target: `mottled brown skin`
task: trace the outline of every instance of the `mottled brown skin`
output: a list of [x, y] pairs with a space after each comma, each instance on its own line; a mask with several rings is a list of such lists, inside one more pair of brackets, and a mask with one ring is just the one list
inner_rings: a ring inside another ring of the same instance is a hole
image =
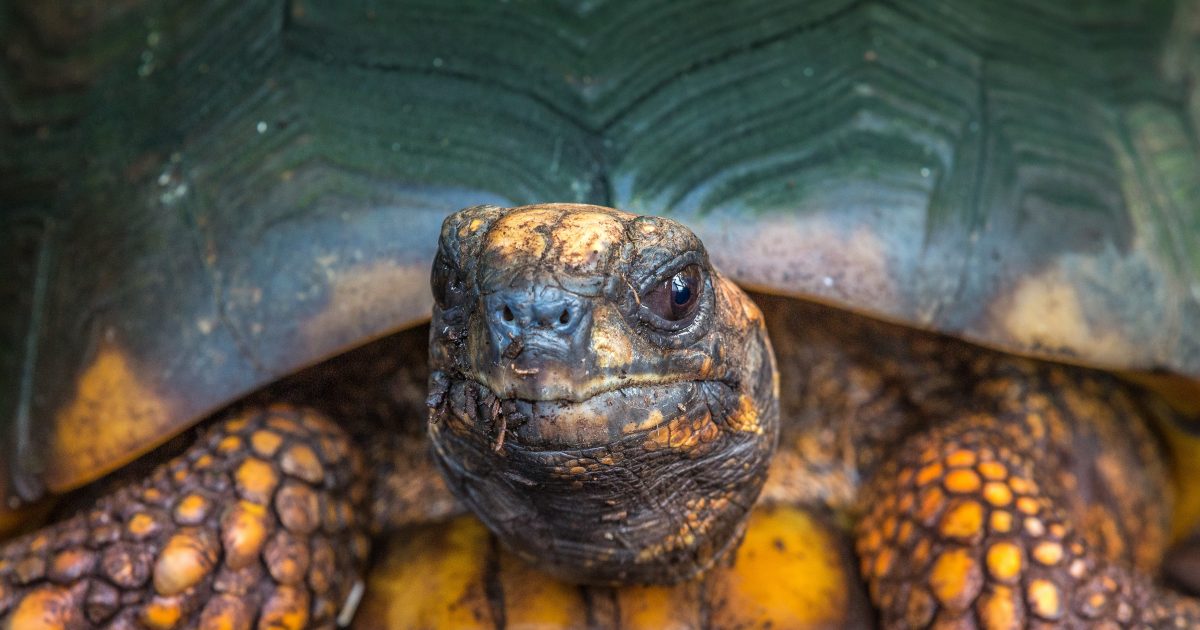
[[[762, 478], [771, 428], [763, 426], [778, 405], [782, 431], [760, 502], [795, 505], [849, 517], [860, 572], [884, 628], [1193, 627], [1200, 625], [1200, 606], [1153, 581], [1168, 542], [1171, 497], [1162, 448], [1149, 426], [1152, 396], [1098, 371], [1031, 361], [814, 304], [762, 295], [747, 310], [733, 292], [718, 300], [719, 276], [709, 270], [713, 283], [712, 335], [723, 344], [768, 343], [756, 332], [763, 321], [777, 349], [780, 399], [761, 398], [776, 379], [746, 368], [745, 353], [709, 351], [707, 364], [676, 352], [691, 347], [613, 336], [615, 320], [598, 319], [605, 343], [579, 347], [589, 381], [567, 366], [513, 361], [523, 355], [480, 343], [482, 321], [446, 322], [446, 295], [432, 332], [434, 442], [458, 494], [489, 509], [496, 506], [471, 497], [496, 490], [494, 478], [513, 474], [540, 482], [518, 503], [520, 523], [552, 520], [562, 499], [575, 510], [597, 499], [616, 515], [645, 497], [627, 486], [607, 491], [605, 469], [632, 466], [642, 457], [711, 467], [731, 439], [714, 435], [686, 404], [676, 418], [600, 420], [561, 403], [518, 421], [530, 368], [547, 368], [544, 386], [565, 397], [655, 369], [707, 377], [724, 371], [751, 393], [708, 401], [718, 429], [757, 436], [746, 462], [750, 488], [728, 488], [727, 527], [695, 527], [715, 512], [702, 487], [675, 483], [667, 512], [687, 525], [694, 541], [652, 530], [635, 547], [647, 553], [644, 574], [614, 574], [612, 567], [638, 566], [600, 547], [534, 561], [576, 581], [672, 581], [702, 571], [729, 549]], [[422, 331], [411, 331], [279, 384], [198, 432], [196, 442], [140, 480], [111, 482], [117, 488], [55, 524], [0, 546], [0, 628], [330, 627], [367, 563], [370, 536], [461, 512], [423, 453]], [[537, 210], [554, 220], [507, 233], [491, 260], [460, 237], [458, 267], [517, 269], [510, 257], [528, 255], [538, 225], [563, 225], [564, 208]], [[637, 248], [618, 246], [611, 261], [558, 249], [580, 272], [595, 264], [628, 264]], [[683, 589], [679, 603], [712, 625], [707, 588]], [[495, 513], [480, 514], [518, 555], [535, 553]], [[565, 521], [599, 534], [621, 530], [621, 518]], [[612, 460], [561, 455], [566, 440], [576, 440], [578, 451], [610, 448]], [[466, 286], [437, 277], [434, 291]], [[577, 224], [594, 236], [607, 222]], [[456, 473], [454, 467], [488, 471], [485, 477]], [[478, 208], [493, 221], [506, 212]], [[695, 552], [676, 568], [682, 547]], [[627, 226], [633, 218], [600, 212]], [[669, 242], [695, 248], [683, 235]], [[742, 400], [762, 413], [746, 414]], [[625, 228], [614, 239], [637, 236]]]

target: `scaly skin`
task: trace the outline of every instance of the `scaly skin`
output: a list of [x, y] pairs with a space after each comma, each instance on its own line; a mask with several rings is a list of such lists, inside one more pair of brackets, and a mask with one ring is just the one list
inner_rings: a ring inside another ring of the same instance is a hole
[[783, 382], [781, 406], [785, 419], [780, 458], [763, 495], [769, 501], [825, 504], [860, 515], [855, 530], [860, 567], [884, 628], [1193, 627], [1200, 625], [1200, 605], [1153, 582], [1168, 541], [1172, 499], [1163, 447], [1149, 429], [1151, 396], [1102, 372], [1011, 357], [941, 336], [870, 320], [819, 306], [756, 296], [767, 316]]
[[[1103, 507], [1074, 514], [1060, 479], [1064, 466], [1049, 442], [1046, 423], [1033, 411], [1016, 411], [1012, 416], [973, 415], [909, 440], [868, 485], [863, 504], [874, 506], [856, 528], [861, 566], [886, 628], [953, 627], [957, 628], [1086, 627], [1196, 627], [1200, 622], [1200, 604], [1161, 589], [1121, 558], [1139, 550], [1114, 548], [1126, 544], [1137, 545], [1137, 539], [1108, 533], [1121, 528]], [[1151, 517], [1137, 535], [1161, 536]], [[1106, 448], [1119, 449], [1121, 444], [1109, 443]], [[1069, 428], [1077, 436], [1084, 432]]]
[[346, 596], [362, 568], [368, 548], [364, 516], [368, 495], [362, 457], [342, 429], [319, 415], [279, 406], [266, 410], [252, 409], [215, 424], [186, 453], [156, 469], [149, 478], [102, 498], [88, 511], [6, 544], [0, 552], [0, 619], [6, 629], [113, 627], [288, 628], [331, 627]]

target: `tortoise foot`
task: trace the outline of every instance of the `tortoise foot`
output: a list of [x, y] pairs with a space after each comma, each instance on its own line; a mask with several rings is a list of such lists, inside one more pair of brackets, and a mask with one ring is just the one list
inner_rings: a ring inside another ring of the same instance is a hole
[[211, 426], [187, 452], [157, 468], [148, 479], [119, 489], [73, 517], [7, 543], [0, 551], [0, 628], [52, 628], [111, 627], [290, 628], [331, 626], [363, 565], [368, 549], [365, 520], [360, 516], [368, 495], [361, 455], [338, 426], [313, 412], [283, 407], [247, 410]]
[[872, 481], [866, 495], [866, 515], [857, 527], [857, 548], [872, 600], [879, 607], [883, 628], [1161, 627], [1200, 627], [1200, 604], [1158, 585], [1127, 562], [1111, 561], [1096, 546], [1087, 519], [1074, 518], [1050, 472], [1055, 463], [1045, 449], [1037, 449], [987, 420], [976, 418], [911, 439]]

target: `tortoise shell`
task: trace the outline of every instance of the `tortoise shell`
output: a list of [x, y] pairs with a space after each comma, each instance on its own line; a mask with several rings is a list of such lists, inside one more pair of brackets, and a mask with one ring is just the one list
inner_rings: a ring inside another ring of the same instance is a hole
[[5, 307], [0, 315], [0, 491], [15, 505], [80, 485], [140, 455], [231, 400], [296, 369], [429, 317], [428, 272], [443, 216], [468, 204], [579, 201], [671, 216], [694, 228], [725, 273], [756, 290], [799, 296], [1016, 352], [1116, 369], [1158, 370], [1200, 379], [1200, 80], [1200, 13], [1194, 3], [1046, 3], [929, 2], [919, 8], [837, 0], [815, 3], [590, 2], [579, 5], [315, 2], [103, 3], [81, 9], [29, 0], [0, 3], [6, 48], [0, 191]]

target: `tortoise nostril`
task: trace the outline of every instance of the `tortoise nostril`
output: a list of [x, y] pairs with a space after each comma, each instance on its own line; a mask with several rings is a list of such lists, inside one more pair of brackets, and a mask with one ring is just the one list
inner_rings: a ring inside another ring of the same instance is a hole
[[588, 317], [589, 310], [585, 299], [556, 288], [536, 286], [531, 289], [522, 287], [497, 292], [489, 296], [485, 309], [489, 326], [494, 326], [497, 334], [504, 338], [509, 338], [530, 333], [545, 336], [571, 336]]

